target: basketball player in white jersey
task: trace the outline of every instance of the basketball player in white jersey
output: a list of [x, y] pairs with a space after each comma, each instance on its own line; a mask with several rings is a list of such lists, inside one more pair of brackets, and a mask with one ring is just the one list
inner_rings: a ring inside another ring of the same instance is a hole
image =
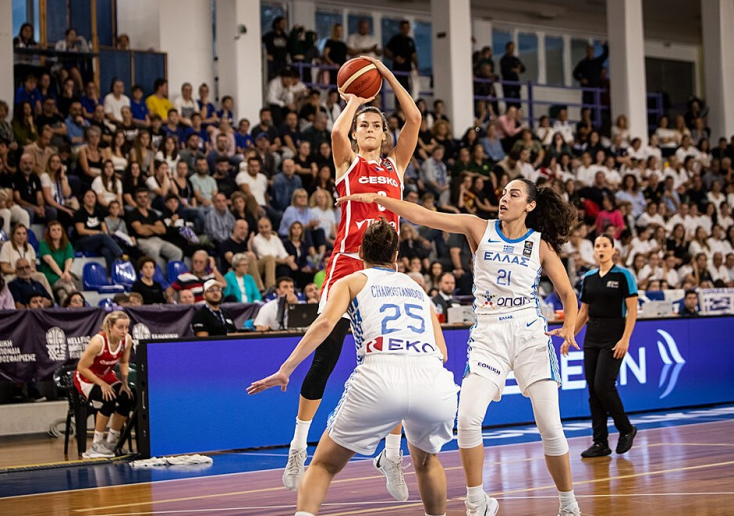
[[[498, 511], [498, 502], [483, 491], [483, 474], [484, 453], [481, 425], [490, 402], [500, 400], [507, 375], [513, 370], [522, 394], [531, 399], [536, 423], [541, 434], [547, 467], [559, 492], [559, 516], [581, 515], [574, 495], [567, 442], [562, 429], [557, 391], [560, 381], [557, 360], [549, 335], [557, 335], [564, 339], [560, 352], [567, 354], [570, 346], [578, 347], [574, 339], [575, 324], [578, 310], [576, 297], [558, 255], [561, 245], [567, 240], [576, 217], [575, 210], [549, 188], [537, 188], [534, 182], [519, 178], [506, 185], [500, 200], [498, 220], [484, 220], [475, 216], [433, 212], [414, 204], [391, 199], [378, 199], [386, 208], [408, 220], [443, 231], [465, 235], [474, 254], [474, 279], [476, 324], [472, 328], [469, 341], [467, 370], [462, 384], [458, 416], [458, 441], [467, 484], [466, 515], [471, 516], [492, 516]], [[537, 288], [542, 270], [549, 277], [563, 303], [565, 317], [563, 328], [548, 332], [545, 318], [540, 314]], [[378, 198], [370, 193], [348, 197], [338, 202], [352, 201], [375, 202]]]
[[454, 383], [453, 376], [443, 365], [446, 359], [446, 347], [438, 320], [427, 295], [416, 282], [393, 268], [398, 253], [398, 236], [393, 227], [383, 219], [367, 229], [359, 251], [366, 269], [348, 275], [335, 283], [324, 310], [306, 333], [290, 356], [275, 374], [251, 384], [247, 393], [254, 394], [274, 386], [286, 389], [290, 376], [297, 366], [313, 352], [341, 319], [345, 312], [349, 315], [357, 353], [357, 366], [346, 384], [342, 398], [330, 416], [328, 426], [318, 445], [313, 459], [298, 488], [297, 516], [312, 516], [317, 514], [332, 479], [356, 453], [372, 455], [381, 439], [403, 420], [426, 516], [445, 516], [447, 499], [446, 477], [442, 466], [436, 455], [445, 443], [452, 439], [458, 388]]
[[[406, 121], [396, 145], [385, 156], [383, 152], [387, 137], [387, 120], [378, 108], [366, 105], [373, 101], [350, 94], [342, 94], [347, 104], [335, 122], [331, 134], [336, 177], [335, 187], [339, 196], [372, 192], [382, 196], [401, 199], [403, 190], [403, 175], [414, 153], [421, 122], [421, 114], [410, 95], [380, 60], [364, 57], [372, 62], [395, 93], [395, 98], [405, 113]], [[296, 490], [303, 474], [307, 453], [307, 438], [311, 423], [322, 399], [327, 381], [338, 360], [349, 325], [348, 319], [338, 322], [317, 350], [301, 387], [298, 410], [293, 438], [290, 444], [289, 457], [282, 477], [284, 486], [290, 490]], [[397, 230], [399, 218], [378, 204], [346, 203], [341, 206], [341, 217], [332, 255], [327, 266], [321, 294], [320, 311], [324, 308], [335, 282], [364, 267], [357, 251], [368, 226], [384, 217]], [[401, 430], [398, 426], [387, 438], [383, 455], [376, 459], [375, 465], [386, 478], [387, 491], [397, 500], [406, 501], [409, 495], [401, 469]]]

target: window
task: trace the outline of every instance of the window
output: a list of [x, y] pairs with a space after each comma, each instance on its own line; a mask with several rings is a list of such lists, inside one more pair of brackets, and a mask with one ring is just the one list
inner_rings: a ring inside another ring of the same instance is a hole
[[[603, 52], [604, 48], [603, 47], [603, 42], [598, 40], [594, 40], [594, 44], [595, 56], [600, 56]], [[608, 56], [607, 58], [603, 64], [603, 66], [607, 67], [607, 69], [609, 65]]]
[[369, 26], [369, 30], [368, 34], [374, 34], [374, 24], [373, 19], [371, 15], [353, 13], [348, 14], [348, 29], [346, 32], [346, 36], [357, 33], [358, 25], [360, 20], [365, 19], [368, 21]]
[[18, 36], [21, 27], [24, 23], [28, 22], [32, 24], [34, 29], [34, 40], [40, 43], [39, 14], [39, 9], [38, 0], [12, 0], [12, 37]]
[[[267, 3], [262, 3], [260, 8], [261, 14], [261, 27], [262, 35], [264, 35], [272, 30], [272, 23], [274, 19], [280, 16], [287, 17], [286, 9], [283, 4]], [[286, 31], [289, 30], [288, 24]]]
[[529, 80], [535, 82], [538, 80], [538, 38], [536, 34], [530, 33], [520, 33], [518, 39], [518, 56], [524, 64], [526, 69], [524, 73], [520, 75], [520, 80], [525, 81]]
[[332, 28], [334, 24], [341, 24], [343, 21], [343, 17], [341, 11], [322, 11], [320, 10], [316, 12], [316, 30], [318, 38], [317, 45], [320, 51], [322, 51], [327, 40], [330, 39]]
[[393, 36], [399, 33], [399, 29], [400, 19], [392, 19], [383, 17], [381, 21], [382, 37], [382, 47], [384, 48]]
[[[586, 57], [586, 49], [588, 45], [588, 39], [575, 39], [575, 38], [571, 40], [571, 63], [574, 68], [578, 63]], [[580, 84], [574, 78], [573, 85], [578, 87]]]
[[492, 31], [492, 46], [495, 63], [495, 73], [500, 74], [500, 59], [505, 53], [505, 46], [508, 42], [513, 41], [512, 33], [508, 30], [498, 30], [496, 29]]
[[564, 42], [563, 37], [545, 36], [546, 66], [546, 82], [548, 85], [563, 86], [565, 81], [563, 53], [564, 55]]
[[432, 28], [430, 22], [416, 21], [413, 26], [414, 37], [419, 67], [419, 72], [422, 74], [432, 74]]

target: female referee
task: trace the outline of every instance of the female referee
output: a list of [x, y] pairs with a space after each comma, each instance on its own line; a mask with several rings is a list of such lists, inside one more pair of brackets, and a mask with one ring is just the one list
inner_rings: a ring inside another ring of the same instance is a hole
[[[101, 331], [91, 338], [78, 363], [74, 378], [75, 387], [89, 401], [101, 403], [96, 419], [92, 446], [82, 455], [86, 458], [114, 457], [118, 438], [131, 409], [134, 396], [128, 384], [129, 362], [132, 345], [132, 339], [128, 331], [130, 321], [128, 315], [121, 311], [113, 311], [104, 318]], [[106, 442], [104, 438], [104, 431], [114, 412]], [[113, 369], [119, 363], [121, 380], [116, 375]]]
[[[559, 248], [568, 238], [575, 220], [575, 210], [549, 188], [539, 188], [526, 178], [510, 181], [500, 199], [498, 220], [486, 220], [470, 215], [433, 212], [411, 203], [390, 199], [379, 199], [386, 208], [407, 219], [443, 231], [465, 235], [474, 254], [474, 278], [476, 323], [470, 332], [467, 369], [462, 385], [458, 414], [458, 441], [467, 484], [466, 515], [471, 516], [493, 516], [498, 510], [498, 502], [483, 491], [484, 451], [481, 430], [482, 422], [490, 402], [500, 400], [507, 376], [512, 370], [523, 395], [530, 397], [536, 422], [542, 438], [547, 467], [559, 492], [561, 516], [581, 515], [574, 495], [567, 442], [562, 429], [557, 391], [560, 381], [557, 360], [549, 335], [562, 336], [561, 353], [566, 354], [572, 345], [578, 349], [574, 336], [577, 313], [577, 299], [558, 255]], [[550, 278], [563, 303], [565, 320], [562, 328], [547, 332], [546, 319], [540, 314], [537, 287], [542, 271]], [[339, 203], [349, 201], [376, 202], [378, 197], [372, 193], [339, 198]]]
[[[402, 198], [404, 172], [414, 152], [420, 127], [421, 114], [410, 95], [381, 61], [368, 57], [364, 57], [374, 64], [391, 87], [406, 116], [406, 121], [396, 145], [383, 160], [383, 146], [387, 140], [387, 122], [384, 114], [377, 108], [369, 106], [359, 110], [360, 106], [372, 101], [349, 94], [341, 95], [348, 103], [335, 122], [332, 131], [332, 149], [336, 170], [336, 188], [340, 197], [357, 193], [372, 193], [379, 196], [397, 199]], [[338, 360], [349, 325], [349, 319], [342, 319], [316, 350], [311, 366], [302, 384], [295, 430], [290, 446], [288, 462], [282, 477], [284, 486], [291, 490], [296, 490], [304, 471], [308, 431], [324, 392], [326, 383]], [[397, 230], [399, 217], [379, 205], [371, 206], [348, 202], [341, 205], [341, 217], [333, 252], [327, 267], [321, 295], [320, 311], [324, 308], [330, 289], [337, 280], [363, 268], [363, 263], [358, 254], [363, 235], [368, 226], [384, 217]], [[388, 492], [401, 502], [408, 499], [408, 491], [402, 474], [400, 449], [401, 431], [399, 426], [387, 439], [385, 450], [375, 461], [375, 466], [386, 476]], [[352, 141], [356, 146], [356, 153], [353, 149]]]
[[623, 359], [628, 349], [637, 316], [637, 285], [632, 272], [613, 264], [614, 242], [610, 236], [603, 234], [596, 238], [594, 245], [594, 254], [599, 267], [586, 273], [583, 278], [580, 298], [581, 306], [575, 329], [575, 335], [587, 324], [586, 334], [583, 347], [585, 375], [589, 391], [589, 405], [592, 419], [593, 435], [593, 445], [580, 454], [583, 458], [602, 457], [612, 453], [608, 445], [607, 418], [611, 416], [620, 435], [615, 453], [625, 454], [632, 446], [638, 429], [630, 423], [615, 385]]

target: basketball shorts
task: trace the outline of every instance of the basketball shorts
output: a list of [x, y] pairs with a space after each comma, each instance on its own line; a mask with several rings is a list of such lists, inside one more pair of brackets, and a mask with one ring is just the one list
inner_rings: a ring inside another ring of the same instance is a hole
[[470, 333], [468, 345], [468, 357], [465, 375], [471, 372], [492, 380], [498, 387], [498, 395], [494, 401], [500, 401], [509, 371], [514, 371], [515, 378], [523, 395], [527, 397], [527, 387], [540, 380], [554, 380], [560, 385], [560, 376], [557, 356], [550, 337], [546, 335], [547, 329], [547, 320], [533, 311], [528, 314], [516, 314], [500, 316], [489, 314], [478, 314], [476, 323]]
[[356, 453], [367, 455], [373, 454], [381, 440], [402, 421], [408, 441], [414, 446], [428, 453], [438, 453], [444, 445], [452, 439], [457, 407], [457, 397], [458, 387], [454, 382], [453, 374], [443, 367], [442, 362], [434, 357], [411, 357], [399, 355], [367, 356], [349, 378], [340, 402], [329, 417], [327, 428], [329, 435], [335, 443]]
[[331, 257], [326, 269], [326, 273], [322, 288], [318, 312], [321, 313], [326, 305], [329, 290], [336, 281], [353, 273], [364, 269], [364, 263], [360, 258], [349, 254], [339, 253], [334, 253]]

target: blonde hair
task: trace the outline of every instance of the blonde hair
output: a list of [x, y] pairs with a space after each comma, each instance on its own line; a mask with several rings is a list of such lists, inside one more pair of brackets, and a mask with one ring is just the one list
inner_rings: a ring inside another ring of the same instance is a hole
[[102, 330], [105, 334], [109, 336], [110, 331], [117, 322], [121, 320], [129, 320], [129, 316], [123, 311], [118, 310], [110, 313], [104, 318], [102, 325]]
[[321, 188], [317, 188], [311, 195], [309, 201], [309, 205], [311, 208], [318, 207], [317, 196], [319, 193], [323, 193], [326, 198], [326, 211], [333, 211], [333, 207], [329, 201], [329, 197], [331, 194], [327, 191]]

